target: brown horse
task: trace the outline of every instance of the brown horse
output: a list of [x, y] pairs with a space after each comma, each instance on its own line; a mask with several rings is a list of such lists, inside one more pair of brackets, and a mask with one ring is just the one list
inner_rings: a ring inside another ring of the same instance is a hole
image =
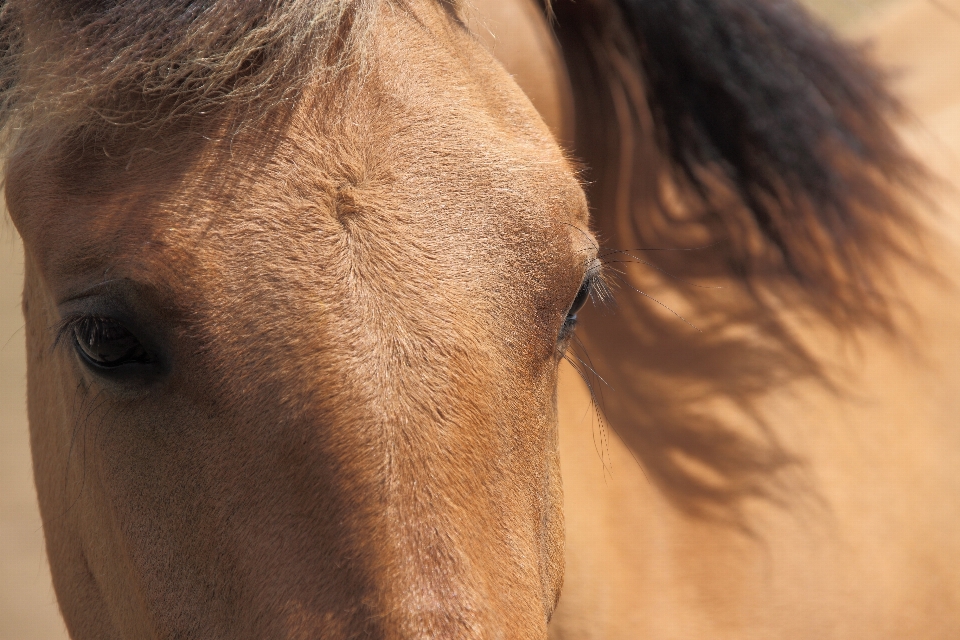
[[[945, 400], [908, 431], [871, 392], [886, 379], [909, 380], [931, 350], [914, 359], [872, 347], [901, 339], [912, 308], [936, 295], [936, 263], [919, 259], [923, 224], [903, 203], [922, 176], [889, 127], [898, 110], [876, 71], [792, 5], [774, 0], [589, 0], [456, 2], [440, 0], [133, 0], [125, 3], [8, 0], [2, 10], [2, 98], [8, 207], [25, 244], [29, 406], [35, 474], [55, 588], [69, 631], [74, 638], [316, 638], [957, 637], [960, 606], [955, 470], [960, 456]], [[956, 331], [936, 327], [924, 335], [930, 345], [953, 345]], [[579, 310], [614, 291], [616, 307]], [[591, 391], [618, 437], [589, 408]]]

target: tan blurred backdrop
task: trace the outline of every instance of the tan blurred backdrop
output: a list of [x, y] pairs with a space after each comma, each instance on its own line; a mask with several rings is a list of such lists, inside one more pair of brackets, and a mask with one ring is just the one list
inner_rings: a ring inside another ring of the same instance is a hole
[[[20, 297], [22, 274], [22, 251], [16, 234], [4, 211], [0, 211], [0, 640], [55, 640], [67, 637], [57, 609], [43, 547], [42, 530], [33, 487], [25, 406], [25, 371], [23, 323], [20, 311]], [[938, 4], [939, 0], [804, 0], [831, 23], [850, 33], [862, 32], [868, 23], [893, 19], [909, 9], [903, 5]], [[924, 75], [929, 69], [903, 69], [905, 74]], [[960, 38], [958, 38], [957, 53], [952, 64], [960, 64]], [[956, 113], [956, 126], [960, 128], [960, 113]], [[924, 60], [920, 54], [912, 59]]]

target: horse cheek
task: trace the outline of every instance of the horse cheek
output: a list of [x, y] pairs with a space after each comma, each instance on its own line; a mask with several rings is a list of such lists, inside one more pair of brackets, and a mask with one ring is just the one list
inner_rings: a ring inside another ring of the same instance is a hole
[[[26, 331], [28, 371], [28, 408], [34, 476], [43, 524], [46, 549], [51, 568], [54, 587], [65, 621], [73, 638], [119, 638], [104, 599], [103, 575], [112, 573], [109, 559], [119, 557], [109, 534], [108, 517], [101, 502], [102, 490], [90, 441], [95, 435], [82, 418], [84, 408], [89, 408], [89, 389], [72, 374], [69, 351], [54, 346], [52, 327], [56, 326], [58, 318], [53, 300], [43, 283], [31, 254], [26, 251], [23, 303]], [[144, 632], [132, 619], [122, 625], [135, 632]]]

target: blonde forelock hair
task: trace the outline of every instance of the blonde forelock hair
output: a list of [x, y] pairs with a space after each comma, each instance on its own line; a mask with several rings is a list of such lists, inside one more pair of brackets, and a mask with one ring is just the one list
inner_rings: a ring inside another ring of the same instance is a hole
[[392, 0], [82, 0], [6, 0], [0, 9], [0, 133], [7, 153], [28, 133], [45, 132], [32, 138], [58, 139], [66, 135], [82, 139], [108, 137], [132, 128], [148, 135], [193, 118], [208, 118], [229, 109], [236, 119], [251, 123], [297, 97], [306, 83], [315, 82], [353, 65], [364, 65], [361, 45], [373, 22], [379, 6]]

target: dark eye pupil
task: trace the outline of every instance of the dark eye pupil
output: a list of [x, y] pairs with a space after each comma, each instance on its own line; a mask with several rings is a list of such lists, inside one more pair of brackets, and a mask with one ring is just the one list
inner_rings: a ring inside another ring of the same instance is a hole
[[137, 338], [119, 322], [110, 318], [86, 317], [74, 324], [74, 336], [77, 349], [91, 362], [102, 367], [114, 367], [129, 363], [143, 363], [150, 362], [150, 357]]
[[573, 318], [584, 306], [589, 298], [592, 291], [593, 282], [593, 278], [587, 278], [582, 284], [567, 314], [567, 318]]

